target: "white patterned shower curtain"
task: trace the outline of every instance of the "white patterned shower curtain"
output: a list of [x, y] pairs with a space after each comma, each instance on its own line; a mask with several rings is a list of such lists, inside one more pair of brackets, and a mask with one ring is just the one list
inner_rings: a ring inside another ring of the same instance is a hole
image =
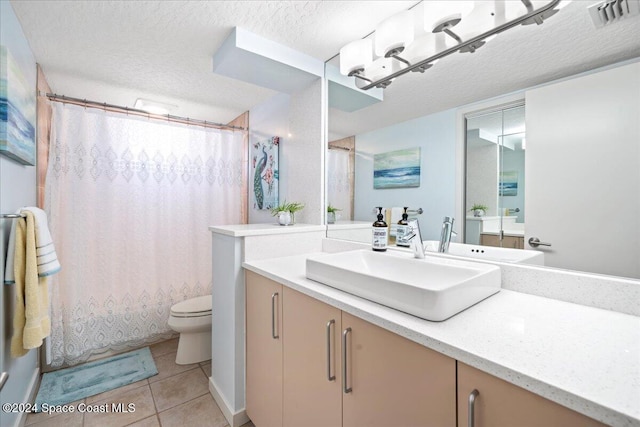
[[327, 161], [327, 203], [341, 210], [337, 213], [341, 219], [351, 219], [351, 205], [353, 197], [350, 180], [351, 173], [349, 159], [350, 152], [346, 150], [330, 148], [327, 152], [326, 163]]
[[208, 226], [242, 222], [241, 207], [243, 193], [242, 174], [244, 166], [242, 133], [162, 122], [68, 105], [54, 103], [54, 116], [46, 185], [46, 207], [55, 244], [63, 269], [52, 281], [51, 304], [52, 308], [51, 365], [55, 367], [80, 363], [95, 354], [138, 346], [172, 334], [167, 324], [171, 305], [182, 300], [211, 293], [211, 242]]

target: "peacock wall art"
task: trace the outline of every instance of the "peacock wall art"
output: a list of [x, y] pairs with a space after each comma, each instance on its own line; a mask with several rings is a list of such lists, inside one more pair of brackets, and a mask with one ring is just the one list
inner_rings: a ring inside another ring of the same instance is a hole
[[278, 205], [278, 184], [279, 180], [278, 161], [278, 151], [280, 139], [278, 136], [251, 144], [251, 161], [253, 176], [253, 208], [257, 210], [269, 210]]

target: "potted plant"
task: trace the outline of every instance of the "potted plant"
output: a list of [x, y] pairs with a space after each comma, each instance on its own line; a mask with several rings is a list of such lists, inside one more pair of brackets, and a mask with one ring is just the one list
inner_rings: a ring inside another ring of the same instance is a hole
[[278, 220], [279, 224], [284, 226], [289, 225], [293, 225], [295, 222], [295, 212], [299, 211], [303, 209], [305, 205], [301, 203], [297, 202], [287, 203], [286, 200], [283, 203], [271, 209], [272, 216], [278, 216]]
[[475, 203], [469, 210], [473, 212], [475, 217], [480, 217], [484, 216], [488, 208], [486, 205]]
[[336, 213], [341, 210], [332, 206], [331, 204], [328, 204], [327, 209], [327, 222], [328, 224], [332, 224], [336, 222], [337, 218], [337, 214]]

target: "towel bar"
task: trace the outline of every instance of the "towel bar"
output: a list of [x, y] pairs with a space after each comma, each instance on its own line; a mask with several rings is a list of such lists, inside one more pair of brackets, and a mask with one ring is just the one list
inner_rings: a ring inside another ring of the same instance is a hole
[[22, 214], [0, 214], [0, 218], [12, 219], [17, 218], [23, 218], [26, 216]]

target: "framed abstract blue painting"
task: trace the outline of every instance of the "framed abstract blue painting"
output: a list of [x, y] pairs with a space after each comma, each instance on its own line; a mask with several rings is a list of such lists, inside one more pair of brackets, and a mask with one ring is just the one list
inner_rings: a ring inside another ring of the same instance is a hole
[[0, 153], [20, 163], [27, 165], [35, 165], [36, 157], [35, 127], [36, 123], [36, 92], [35, 87], [30, 86], [22, 71], [8, 49], [4, 46], [0, 46]]
[[517, 196], [518, 192], [518, 171], [508, 171], [500, 173], [499, 188], [499, 196]]
[[383, 153], [374, 155], [374, 189], [420, 187], [421, 158], [420, 147], [412, 148]]

